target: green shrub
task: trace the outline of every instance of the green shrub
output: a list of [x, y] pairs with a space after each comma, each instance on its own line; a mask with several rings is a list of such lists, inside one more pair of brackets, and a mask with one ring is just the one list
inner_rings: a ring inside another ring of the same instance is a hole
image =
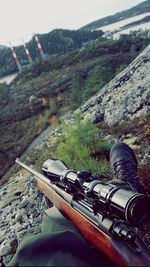
[[84, 89], [82, 93], [81, 91], [81, 96], [82, 102], [83, 102], [96, 93], [107, 83], [113, 78], [113, 72], [111, 66], [108, 65], [110, 64], [106, 64], [95, 66], [95, 68], [90, 71], [84, 85]]
[[100, 129], [99, 129], [89, 120], [82, 121], [79, 115], [76, 115], [74, 119], [74, 125], [71, 127], [66, 124], [65, 123], [62, 127], [62, 131], [63, 133], [61, 138], [59, 138], [59, 139], [56, 150], [55, 155], [58, 159], [63, 160], [69, 167], [70, 168], [77, 170], [75, 171], [82, 169], [82, 168], [91, 169], [94, 174], [97, 174], [103, 172], [108, 172], [109, 166], [108, 162], [104, 159], [100, 160], [99, 158], [98, 162], [92, 155], [93, 155], [95, 151], [97, 151], [100, 146], [101, 142], [102, 142], [101, 137]]
[[77, 108], [81, 103], [81, 91], [83, 90], [82, 86], [83, 88], [83, 80], [81, 76], [80, 77], [79, 73], [75, 73], [73, 76], [71, 87], [70, 101], [71, 109], [73, 110]]
[[0, 83], [0, 101], [7, 100], [8, 100], [9, 96], [10, 93], [8, 89], [8, 85], [5, 83]]

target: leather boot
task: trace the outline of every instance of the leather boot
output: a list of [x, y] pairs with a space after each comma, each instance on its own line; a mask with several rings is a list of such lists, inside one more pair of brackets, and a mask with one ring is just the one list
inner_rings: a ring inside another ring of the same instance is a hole
[[128, 188], [133, 191], [141, 193], [145, 193], [144, 186], [142, 182], [141, 182], [137, 173], [138, 171], [138, 166], [136, 157], [132, 149], [126, 144], [122, 142], [116, 142], [112, 147], [110, 151], [110, 161], [111, 167], [117, 179], [127, 187], [125, 188]]

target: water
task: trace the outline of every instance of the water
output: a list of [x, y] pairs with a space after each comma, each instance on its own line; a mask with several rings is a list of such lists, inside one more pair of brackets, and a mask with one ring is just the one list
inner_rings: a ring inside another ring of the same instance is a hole
[[12, 80], [13, 82], [13, 80], [17, 75], [17, 73], [9, 75], [8, 75], [2, 78], [0, 78], [0, 83], [4, 83], [9, 84]]
[[104, 32], [106, 31], [110, 31], [117, 30], [126, 25], [132, 22], [138, 21], [138, 20], [142, 19], [147, 16], [150, 16], [150, 12], [148, 12], [137, 16], [135, 16], [131, 18], [125, 19], [115, 23], [110, 24], [106, 26], [105, 26], [98, 28], [104, 31]]
[[132, 30], [132, 32], [135, 31], [142, 30], [142, 31], [146, 30], [150, 30], [150, 22], [145, 23], [140, 25], [137, 25], [133, 27], [131, 27], [127, 29], [126, 29], [114, 34], [113, 37], [113, 39], [118, 39], [119, 38], [121, 34], [129, 34]]

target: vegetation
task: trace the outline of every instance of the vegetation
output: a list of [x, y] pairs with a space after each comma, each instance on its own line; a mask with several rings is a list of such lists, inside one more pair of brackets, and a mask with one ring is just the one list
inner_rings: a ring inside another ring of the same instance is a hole
[[80, 69], [74, 73], [72, 81], [70, 99], [73, 104], [72, 107], [77, 108], [81, 104], [85, 102], [86, 100], [97, 92], [106, 84], [112, 79], [130, 63], [138, 54], [142, 47], [144, 48], [149, 42], [149, 38], [144, 38], [138, 37], [134, 34], [129, 36], [125, 35], [121, 36], [120, 40], [100, 40], [84, 48], [84, 50], [81, 50], [78, 57], [76, 56], [76, 63], [79, 56], [82, 61], [82, 65], [86, 61], [88, 62], [90, 59], [90, 64], [87, 70]]
[[[139, 176], [143, 182], [145, 186], [146, 190], [150, 192], [149, 181], [150, 177], [149, 162], [149, 157], [143, 158], [143, 153], [149, 156], [150, 151], [149, 147], [150, 141], [150, 117], [148, 112], [147, 116], [142, 116], [133, 120], [133, 121], [127, 123], [118, 124], [110, 128], [106, 125], [102, 123], [96, 125], [92, 124], [90, 120], [83, 120], [82, 121], [78, 113], [74, 118], [74, 123], [68, 127], [68, 123], [63, 123], [59, 131], [59, 137], [51, 136], [48, 142], [50, 145], [39, 146], [31, 151], [24, 159], [27, 164], [31, 164], [35, 165], [37, 170], [41, 171], [41, 168], [44, 161], [49, 158], [56, 158], [64, 161], [68, 166], [68, 167], [77, 171], [81, 169], [90, 169], [94, 175], [102, 175], [104, 179], [112, 179], [112, 173], [110, 172], [109, 153], [111, 147], [115, 140], [123, 136], [126, 141], [132, 140], [131, 147], [134, 146], [134, 150], [136, 154], [138, 161], [139, 169], [138, 167]], [[140, 147], [138, 146], [140, 141]], [[107, 136], [108, 138], [104, 138]]]
[[8, 85], [4, 83], [1, 84], [0, 82], [0, 100], [3, 101], [7, 101], [7, 100], [9, 96], [8, 89]]
[[[56, 157], [64, 161], [69, 167], [74, 169], [77, 170], [84, 168], [92, 170], [95, 173], [99, 173], [108, 171], [109, 167], [107, 161], [105, 160], [101, 161], [97, 161], [96, 158], [92, 157], [97, 149], [101, 145], [102, 141], [100, 137], [100, 131], [95, 125], [94, 126], [90, 120], [82, 121], [81, 120], [78, 114], [77, 116], [76, 114], [74, 124], [71, 128], [66, 124], [65, 123], [62, 127], [62, 133], [63, 133], [61, 138], [59, 138], [57, 148], [55, 153]], [[107, 151], [110, 147], [109, 146], [105, 148]]]
[[90, 169], [94, 175], [101, 175], [105, 178], [109, 177], [110, 171], [109, 159], [108, 156], [110, 148], [112, 144], [109, 142], [105, 141], [102, 133], [100, 129], [89, 120], [84, 120], [86, 121], [81, 120], [80, 115], [76, 114], [74, 117], [74, 121], [71, 127], [68, 127], [67, 123], [63, 123], [60, 127], [59, 132], [62, 134], [59, 134], [59, 138], [50, 137], [49, 143], [52, 145], [49, 147], [38, 146], [38, 148], [32, 150], [24, 159], [27, 164], [34, 164], [39, 171], [41, 171], [41, 168], [44, 161], [49, 158], [56, 158], [65, 162], [68, 166], [68, 167], [77, 171], [83, 169]]
[[[85, 43], [96, 39], [100, 37], [103, 33], [102, 31], [94, 31], [92, 32], [80, 30], [70, 30], [56, 29], [47, 34], [44, 34], [38, 35], [38, 37], [42, 45], [44, 52], [45, 53], [47, 57], [54, 54], [61, 54], [66, 53], [72, 50], [80, 47]], [[9, 74], [13, 72], [17, 72], [17, 68], [13, 58], [12, 53], [10, 48], [2, 48], [4, 49], [0, 49], [0, 76], [5, 76], [3, 75]], [[41, 60], [37, 47], [34, 37], [33, 37], [30, 42], [27, 43], [27, 46], [30, 52], [32, 59], [37, 62], [40, 62]], [[24, 66], [28, 64], [23, 45], [15, 47], [15, 50], [22, 66]]]
[[[55, 112], [58, 117], [68, 110], [77, 108], [90, 97], [97, 92], [131, 62], [145, 47], [149, 43], [149, 39], [130, 35], [129, 37], [123, 36], [118, 40], [110, 40], [100, 39], [86, 44], [80, 48], [58, 56], [54, 56], [49, 60], [43, 64], [38, 63], [30, 69], [25, 71], [14, 80], [10, 86], [2, 85], [0, 92], [0, 144], [0, 175], [3, 175], [9, 167], [14, 161], [14, 159], [22, 153], [32, 140], [50, 124], [51, 117]], [[30, 101], [32, 96], [36, 101]]]

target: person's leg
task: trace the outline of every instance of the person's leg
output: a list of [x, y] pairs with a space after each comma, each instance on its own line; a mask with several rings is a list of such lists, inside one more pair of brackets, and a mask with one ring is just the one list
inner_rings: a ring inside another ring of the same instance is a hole
[[46, 232], [50, 232], [65, 231], [71, 231], [77, 233], [79, 233], [77, 229], [71, 221], [70, 221], [61, 214], [57, 208], [53, 207], [46, 210], [45, 211], [45, 215], [44, 213], [41, 225], [41, 230], [44, 234]]
[[[49, 220], [51, 226], [47, 228], [42, 229], [47, 231], [37, 235], [28, 237], [23, 240], [19, 246], [15, 255], [11, 261], [8, 265], [14, 267], [14, 266], [18, 267], [25, 266], [79, 266], [77, 267], [84, 266], [113, 266], [112, 262], [109, 261], [101, 252], [97, 251], [88, 244], [81, 235], [77, 233], [73, 230], [67, 230], [61, 231], [60, 228], [57, 228], [57, 231], [53, 232], [55, 227], [54, 228]], [[63, 221], [63, 228], [69, 227], [68, 222], [64, 223]], [[46, 232], [51, 229], [52, 232]], [[62, 221], [59, 219], [59, 223]], [[51, 215], [54, 216], [54, 213]], [[56, 216], [54, 220], [55, 222]]]
[[70, 266], [108, 266], [113, 266], [112, 262], [109, 261], [106, 256], [89, 245], [78, 231], [74, 225], [67, 219], [54, 207], [53, 207], [45, 211], [41, 227], [42, 233], [32, 236], [25, 238], [21, 243], [18, 248], [16, 253], [11, 261], [8, 266]]

